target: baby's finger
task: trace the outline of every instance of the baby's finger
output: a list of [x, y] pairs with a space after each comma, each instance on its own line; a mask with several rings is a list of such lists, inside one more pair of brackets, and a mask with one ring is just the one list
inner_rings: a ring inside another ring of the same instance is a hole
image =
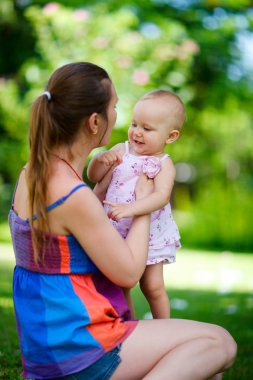
[[110, 219], [115, 220], [116, 220], [114, 215], [112, 211], [110, 209], [107, 213], [107, 215]]
[[116, 204], [112, 202], [104, 200], [103, 203], [112, 207], [115, 206], [116, 206]]
[[116, 161], [118, 164], [122, 162], [122, 157], [120, 153], [118, 152], [116, 152], [115, 155]]
[[111, 219], [117, 222], [120, 220], [119, 216], [114, 214], [115, 213], [109, 213], [108, 215], [110, 219]]
[[105, 163], [107, 166], [111, 166], [114, 162], [114, 161], [113, 157], [109, 156], [110, 157], [106, 157]]

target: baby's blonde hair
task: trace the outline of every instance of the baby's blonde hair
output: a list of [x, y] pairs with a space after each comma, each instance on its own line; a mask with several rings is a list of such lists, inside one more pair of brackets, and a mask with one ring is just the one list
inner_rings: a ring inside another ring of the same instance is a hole
[[171, 106], [171, 102], [174, 102], [173, 110], [174, 112], [175, 125], [173, 125], [173, 129], [176, 129], [180, 131], [184, 123], [186, 118], [185, 107], [182, 101], [179, 96], [175, 93], [170, 91], [161, 89], [158, 89], [153, 91], [149, 92], [142, 97], [141, 96], [140, 101], [155, 98], [153, 99], [160, 98], [167, 98]]

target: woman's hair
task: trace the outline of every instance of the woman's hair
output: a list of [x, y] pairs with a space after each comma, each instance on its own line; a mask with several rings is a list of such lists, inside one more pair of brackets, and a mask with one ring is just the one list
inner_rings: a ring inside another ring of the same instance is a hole
[[[111, 96], [111, 81], [106, 71], [98, 66], [87, 62], [78, 62], [65, 65], [57, 69], [52, 75], [49, 80], [46, 88], [46, 92], [37, 98], [32, 107], [31, 113], [29, 141], [30, 147], [30, 156], [27, 173], [29, 193], [29, 206], [30, 220], [35, 261], [38, 263], [43, 256], [44, 249], [45, 233], [50, 231], [46, 209], [47, 195], [47, 184], [49, 176], [49, 158], [50, 154], [54, 148], [64, 144], [70, 147], [80, 132], [81, 128], [85, 128], [85, 121], [93, 112], [100, 113], [107, 121], [107, 111]], [[36, 221], [36, 232], [34, 225], [34, 217], [35, 211], [37, 216]]]

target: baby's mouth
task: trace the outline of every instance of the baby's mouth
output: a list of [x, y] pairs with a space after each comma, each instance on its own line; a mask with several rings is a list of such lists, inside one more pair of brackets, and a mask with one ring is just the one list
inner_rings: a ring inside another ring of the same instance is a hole
[[144, 143], [137, 140], [134, 140], [134, 144], [135, 143], [138, 145], [142, 145]]

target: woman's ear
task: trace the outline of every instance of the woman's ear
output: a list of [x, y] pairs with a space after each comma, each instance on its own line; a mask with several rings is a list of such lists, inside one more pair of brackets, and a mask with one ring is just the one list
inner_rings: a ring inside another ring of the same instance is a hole
[[174, 142], [179, 138], [180, 134], [181, 133], [177, 130], [172, 130], [169, 135], [168, 139], [166, 140], [166, 144], [169, 144]]
[[92, 113], [88, 118], [86, 121], [87, 127], [90, 132], [95, 135], [98, 133], [99, 123], [99, 114], [97, 113]]

